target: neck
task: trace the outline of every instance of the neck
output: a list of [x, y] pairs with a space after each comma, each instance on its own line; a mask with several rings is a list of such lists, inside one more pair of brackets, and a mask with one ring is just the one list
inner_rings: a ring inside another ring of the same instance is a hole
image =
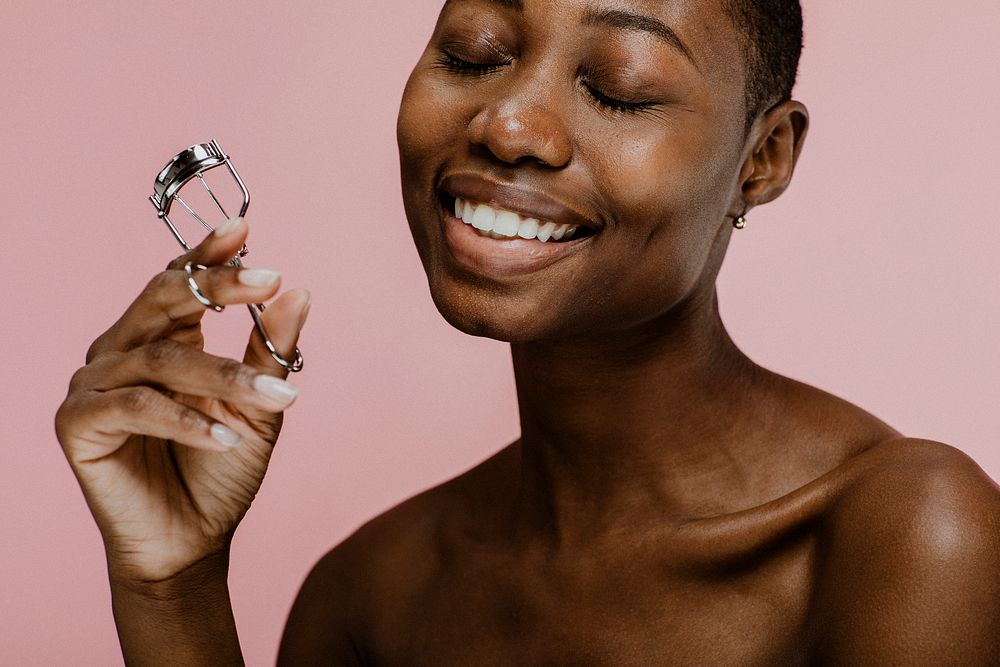
[[560, 542], [581, 540], [621, 528], [621, 521], [638, 522], [653, 514], [680, 519], [701, 512], [722, 511], [727, 487], [746, 483], [746, 465], [754, 453], [747, 447], [746, 424], [759, 423], [759, 406], [749, 399], [764, 374], [733, 343], [720, 320], [714, 291], [701, 303], [623, 336], [607, 336], [599, 340], [513, 344], [512, 351], [522, 435], [518, 446], [520, 473], [518, 520]]

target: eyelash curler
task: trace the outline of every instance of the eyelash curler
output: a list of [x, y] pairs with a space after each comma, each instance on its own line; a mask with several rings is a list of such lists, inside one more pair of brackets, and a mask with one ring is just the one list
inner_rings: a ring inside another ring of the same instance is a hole
[[[250, 194], [245, 184], [236, 171], [228, 155], [224, 153], [214, 138], [209, 143], [193, 145], [172, 158], [156, 177], [154, 183], [154, 193], [148, 198], [156, 209], [158, 217], [163, 220], [174, 237], [186, 251], [192, 249], [176, 225], [171, 221], [169, 216], [172, 205], [175, 201], [209, 233], [215, 229], [179, 195], [192, 180], [197, 180], [227, 221], [230, 217], [204, 177], [205, 172], [224, 165], [241, 191], [243, 199], [238, 217], [245, 217], [250, 203]], [[289, 372], [300, 372], [303, 366], [303, 358], [297, 347], [294, 360], [290, 362], [280, 355], [271, 341], [260, 316], [266, 307], [262, 304], [247, 304], [255, 325], [273, 359]], [[194, 267], [189, 263], [185, 268], [189, 285], [196, 298], [205, 305], [219, 312], [224, 308], [212, 302], [200, 292], [192, 274], [192, 269], [204, 269], [203, 265]], [[229, 261], [230, 266], [242, 268], [241, 258], [249, 254], [245, 244], [238, 254]]]

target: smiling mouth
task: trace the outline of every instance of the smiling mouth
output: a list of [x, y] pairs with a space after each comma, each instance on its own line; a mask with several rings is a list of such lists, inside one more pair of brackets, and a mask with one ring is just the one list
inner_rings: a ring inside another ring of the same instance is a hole
[[581, 239], [594, 234], [595, 230], [585, 225], [559, 224], [551, 221], [530, 217], [525, 214], [491, 205], [444, 194], [442, 203], [447, 211], [472, 228], [481, 236], [501, 241], [514, 239], [535, 240], [544, 243], [564, 243], [574, 239]]

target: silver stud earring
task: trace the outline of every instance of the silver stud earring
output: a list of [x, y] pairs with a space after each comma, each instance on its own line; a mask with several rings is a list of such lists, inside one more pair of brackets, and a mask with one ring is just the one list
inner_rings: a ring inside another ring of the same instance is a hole
[[735, 218], [733, 224], [736, 229], [741, 230], [745, 228], [747, 224], [747, 220], [744, 213]]

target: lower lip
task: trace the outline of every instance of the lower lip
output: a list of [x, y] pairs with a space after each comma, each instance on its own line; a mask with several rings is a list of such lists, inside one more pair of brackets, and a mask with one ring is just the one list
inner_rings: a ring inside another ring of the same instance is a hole
[[442, 208], [442, 214], [445, 239], [451, 254], [459, 264], [477, 273], [495, 278], [502, 278], [529, 274], [541, 270], [566, 257], [573, 255], [590, 242], [594, 235], [562, 242], [542, 242], [536, 239], [523, 239], [515, 236], [508, 240], [499, 240], [482, 235], [474, 228]]

